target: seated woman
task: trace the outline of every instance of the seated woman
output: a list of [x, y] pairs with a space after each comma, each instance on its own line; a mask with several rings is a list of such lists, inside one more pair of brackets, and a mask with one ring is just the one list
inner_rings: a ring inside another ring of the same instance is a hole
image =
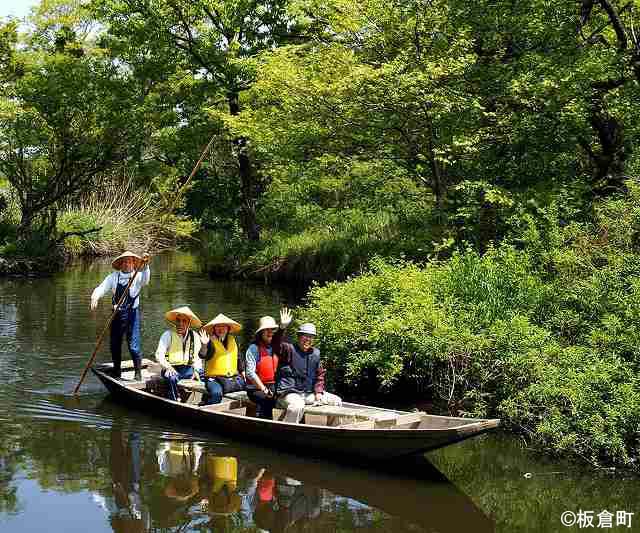
[[[203, 340], [208, 346], [206, 353], [200, 356], [205, 360], [203, 375], [208, 394], [205, 404], [215, 404], [221, 402], [223, 394], [243, 390], [245, 386], [244, 379], [238, 374], [238, 347], [234, 335], [241, 331], [241, 325], [222, 314], [220, 314], [203, 327], [205, 333]], [[207, 337], [210, 336], [210, 345]]]
[[202, 323], [187, 305], [170, 311], [165, 314], [166, 320], [175, 325], [175, 329], [165, 331], [160, 338], [156, 352], [156, 359], [163, 369], [161, 374], [169, 383], [169, 398], [176, 401], [179, 399], [177, 384], [180, 379], [191, 379], [198, 376], [198, 372], [202, 366], [200, 357], [206, 353], [206, 346], [209, 341], [207, 334], [194, 332], [191, 327], [198, 328], [202, 327]]
[[[277, 346], [277, 337], [274, 343], [274, 336], [278, 330], [278, 325], [272, 317], [266, 315], [260, 319], [254, 342], [248, 347], [245, 357], [245, 370], [247, 378], [247, 392], [249, 397], [257, 406], [256, 414], [259, 418], [272, 419], [273, 411], [275, 404], [275, 378], [278, 365], [277, 347], [274, 351], [274, 345]], [[282, 327], [286, 329], [292, 318], [286, 309], [281, 314]]]

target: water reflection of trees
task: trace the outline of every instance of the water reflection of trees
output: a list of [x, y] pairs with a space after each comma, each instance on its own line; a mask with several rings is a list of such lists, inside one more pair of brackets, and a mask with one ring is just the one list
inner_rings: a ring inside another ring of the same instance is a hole
[[16, 475], [19, 465], [20, 457], [17, 444], [8, 435], [0, 444], [0, 517], [4, 514], [16, 513], [19, 509], [17, 493], [17, 487], [14, 479]]

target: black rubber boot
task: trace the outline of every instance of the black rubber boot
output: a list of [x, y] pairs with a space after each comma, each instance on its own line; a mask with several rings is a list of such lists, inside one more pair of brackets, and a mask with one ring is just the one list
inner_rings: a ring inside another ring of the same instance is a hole
[[137, 381], [141, 381], [142, 379], [141, 372], [141, 368], [139, 367], [135, 367], [134, 370], [134, 380]]

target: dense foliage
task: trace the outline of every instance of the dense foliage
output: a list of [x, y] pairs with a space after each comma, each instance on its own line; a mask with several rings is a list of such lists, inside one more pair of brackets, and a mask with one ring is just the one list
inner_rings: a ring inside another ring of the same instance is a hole
[[336, 382], [346, 383], [350, 389], [393, 391], [436, 401], [451, 412], [500, 417], [543, 447], [582, 456], [591, 462], [634, 465], [640, 451], [640, 367], [638, 295], [640, 288], [640, 255], [636, 249], [640, 228], [640, 188], [632, 184], [629, 196], [598, 203], [595, 221], [559, 227], [551, 212], [544, 216], [549, 223], [526, 228], [519, 246], [505, 243], [481, 255], [470, 249], [453, 255], [449, 260], [420, 268], [414, 264], [374, 261], [370, 272], [350, 280], [312, 289], [305, 317], [320, 324], [322, 348]]

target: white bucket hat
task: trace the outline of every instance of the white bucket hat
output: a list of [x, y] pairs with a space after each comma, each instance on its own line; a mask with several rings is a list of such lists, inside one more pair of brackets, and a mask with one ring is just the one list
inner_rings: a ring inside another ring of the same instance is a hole
[[263, 330], [268, 329], [278, 329], [278, 325], [273, 317], [269, 316], [265, 316], [260, 318], [258, 330], [257, 328], [256, 333], [257, 334]]
[[223, 314], [219, 314], [212, 320], [203, 327], [209, 333], [213, 330], [215, 325], [225, 325], [229, 327], [232, 334], [237, 334], [243, 327], [237, 322], [229, 318]]
[[184, 306], [172, 310], [165, 313], [165, 319], [170, 322], [175, 324], [177, 316], [181, 315], [189, 317], [191, 320], [191, 327], [196, 328], [202, 327], [202, 322], [188, 306]]
[[306, 335], [317, 336], [316, 328], [314, 324], [312, 323], [304, 323], [298, 328], [297, 333], [300, 334]]

